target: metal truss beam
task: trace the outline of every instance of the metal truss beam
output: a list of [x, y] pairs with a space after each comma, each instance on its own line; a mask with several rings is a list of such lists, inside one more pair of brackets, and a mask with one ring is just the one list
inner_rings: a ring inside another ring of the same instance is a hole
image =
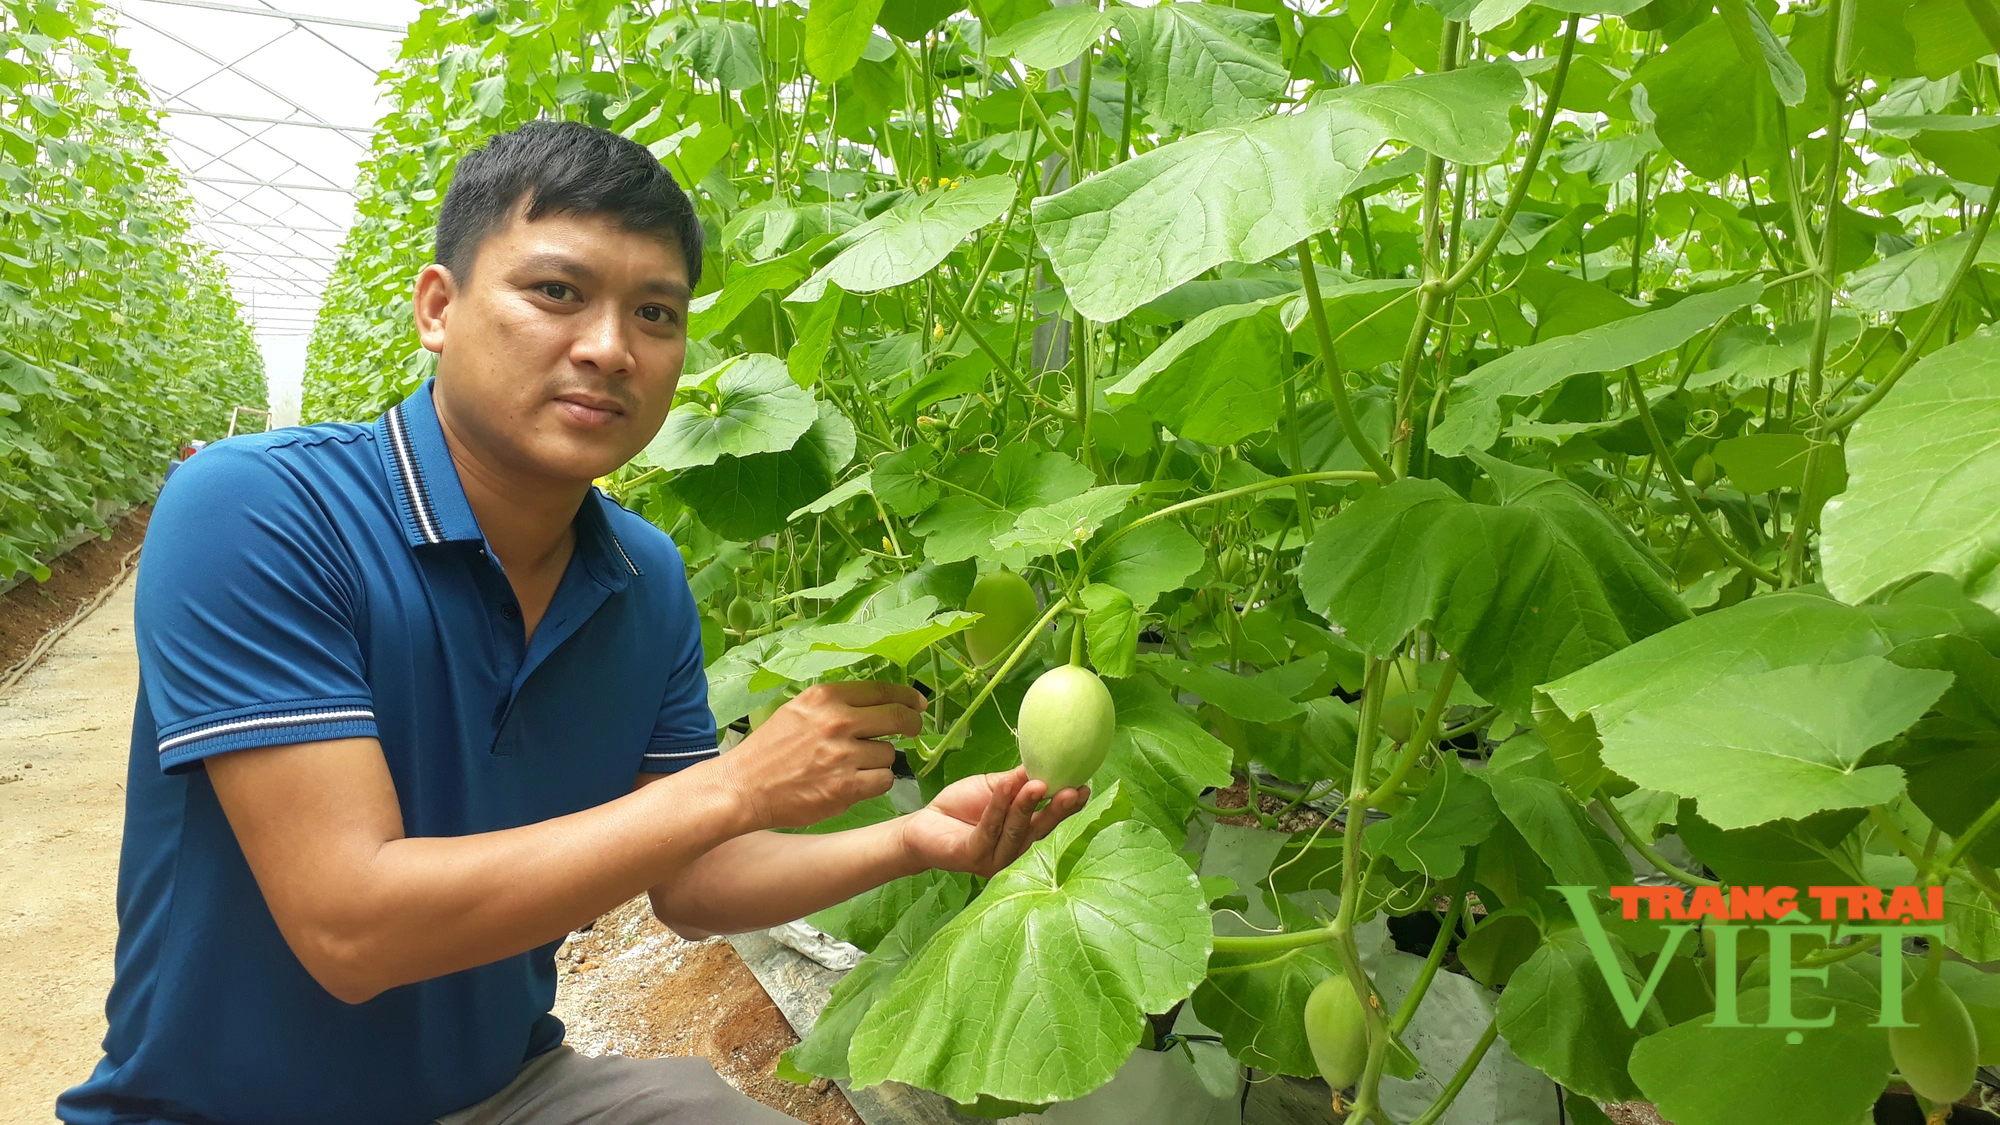
[[368, 30], [400, 35], [408, 30], [403, 26], [263, 8], [258, 8], [215, 2], [211, 0], [145, 0], [145, 2], [288, 20], [295, 23], [310, 23]]
[[375, 127], [342, 125], [323, 122], [285, 119], [226, 113], [186, 108], [169, 108], [159, 111], [166, 115], [197, 117], [237, 122], [319, 129], [346, 133], [373, 134], [378, 131]]
[[203, 175], [194, 175], [190, 177], [197, 182], [207, 184], [238, 185], [269, 188], [286, 191], [297, 190], [327, 192], [354, 195], [352, 188], [324, 185], [296, 184], [255, 179], [215, 177]]

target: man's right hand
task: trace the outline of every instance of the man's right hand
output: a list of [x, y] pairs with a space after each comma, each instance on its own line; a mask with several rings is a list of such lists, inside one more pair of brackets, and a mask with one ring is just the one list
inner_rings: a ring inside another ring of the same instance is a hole
[[828, 682], [808, 687], [733, 748], [713, 761], [740, 796], [758, 828], [804, 827], [841, 813], [857, 802], [886, 793], [893, 783], [894, 748], [882, 739], [896, 735], [914, 737], [920, 733], [921, 714], [929, 702], [912, 687], [883, 682]]

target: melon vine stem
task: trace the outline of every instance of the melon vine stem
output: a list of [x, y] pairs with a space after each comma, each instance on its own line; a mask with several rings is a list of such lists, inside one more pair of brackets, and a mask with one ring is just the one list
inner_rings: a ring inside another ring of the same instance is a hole
[[1977, 257], [1991, 227], [1996, 209], [2000, 209], [2000, 178], [1990, 188], [1990, 202], [1980, 219], [1969, 243], [1943, 293], [1897, 363], [1872, 391], [1851, 409], [1824, 423], [1819, 429], [1823, 435], [1849, 426], [1880, 402], [1921, 356], [1924, 346], [1946, 315]]
[[1523, 168], [1499, 214], [1493, 227], [1465, 263], [1439, 284], [1440, 292], [1450, 293], [1460, 288], [1481, 270], [1497, 249], [1528, 194], [1559, 108], [1577, 37], [1580, 17], [1572, 13], [1565, 31], [1561, 50], [1541, 116], [1530, 142]]
[[1371, 793], [1370, 803], [1377, 806], [1394, 799], [1405, 781], [1427, 749], [1438, 728], [1440, 718], [1447, 705], [1450, 693], [1459, 673], [1455, 656], [1445, 660], [1440, 681], [1418, 726], [1406, 743], [1389, 776]]
[[1497, 1017], [1487, 1027], [1457, 1071], [1429, 1108], [1419, 1117], [1413, 1121], [1411, 1125], [1434, 1125], [1450, 1108], [1467, 1084], [1498, 1036]]
[[1628, 844], [1652, 865], [1668, 876], [1689, 885], [1698, 886], [1721, 887], [1723, 883], [1687, 872], [1666, 859], [1649, 843], [1643, 839], [1612, 802], [1599, 798], [1594, 802], [1607, 816], [1617, 828]]
[[961, 735], [973, 717], [992, 695], [996, 688], [1018, 664], [1052, 620], [1071, 605], [1070, 597], [1065, 596], [1054, 601], [1032, 627], [1028, 629], [1004, 662], [985, 683], [972, 702], [940, 739], [934, 752], [928, 754], [922, 766], [915, 770], [917, 776], [927, 776], [943, 758], [954, 740]]
[[[1321, 944], [1338, 942], [1341, 935], [1340, 926], [1337, 922], [1328, 926], [1307, 930], [1264, 935], [1238, 936], [1218, 936], [1213, 939], [1213, 952], [1224, 954], [1277, 954]], [[1242, 810], [1227, 810], [1233, 814]]]
[[1942, 869], [1947, 870], [1957, 865], [1960, 859], [1965, 856], [1982, 835], [1991, 828], [1996, 821], [2000, 821], [2000, 801], [1997, 801], [1984, 812], [1954, 841], [1954, 845], [1941, 864]]
[[1717, 532], [1700, 509], [1654, 419], [1643, 388], [1634, 369], [1629, 367], [1625, 370], [1627, 386], [1646, 433], [1666, 478], [1696, 527], [1711, 544], [1733, 564], [1774, 588], [1781, 588], [1782, 582], [1778, 575], [1756, 563]]
[[1368, 1033], [1368, 1055], [1349, 1120], [1363, 1121], [1382, 1114], [1378, 1102], [1379, 1083], [1390, 1040], [1389, 1028], [1362, 962], [1353, 929], [1366, 882], [1360, 864], [1362, 836], [1366, 826], [1366, 814], [1375, 795], [1369, 790], [1376, 738], [1379, 730], [1381, 699], [1390, 663], [1371, 657], [1366, 672], [1349, 797], [1342, 835], [1343, 861], [1339, 908], [1334, 925], [1340, 930], [1338, 943], [1349, 981], [1361, 1003]]
[[1336, 355], [1317, 279], [1309, 241], [1301, 241], [1297, 247], [1303, 285], [1331, 391], [1336, 413], [1349, 442], [1383, 484], [1393, 483], [1397, 479], [1394, 471], [1362, 430], [1354, 411]]
[[1274, 478], [1180, 502], [1139, 517], [1106, 535], [1085, 561], [1082, 570], [1087, 578], [1095, 560], [1114, 543], [1139, 527], [1207, 504], [1227, 501], [1264, 490], [1325, 481], [1375, 481], [1379, 478], [1375, 472], [1353, 470], [1328, 470]]
[[1457, 931], [1457, 927], [1466, 903], [1466, 894], [1459, 877], [1455, 876], [1449, 883], [1451, 899], [1437, 935], [1418, 975], [1389, 1024], [1390, 1035], [1400, 1035], [1413, 1019], [1427, 992]]

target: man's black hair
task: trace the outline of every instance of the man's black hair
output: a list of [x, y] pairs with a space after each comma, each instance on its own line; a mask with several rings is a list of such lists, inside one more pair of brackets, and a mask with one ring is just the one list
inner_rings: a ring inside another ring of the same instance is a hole
[[704, 233], [690, 200], [663, 165], [643, 146], [606, 130], [573, 121], [537, 120], [493, 137], [460, 160], [441, 209], [435, 236], [435, 260], [462, 283], [469, 276], [481, 241], [501, 227], [523, 196], [527, 198], [526, 220], [533, 221], [551, 213], [610, 216], [628, 230], [675, 240], [684, 257], [691, 287], [699, 283]]

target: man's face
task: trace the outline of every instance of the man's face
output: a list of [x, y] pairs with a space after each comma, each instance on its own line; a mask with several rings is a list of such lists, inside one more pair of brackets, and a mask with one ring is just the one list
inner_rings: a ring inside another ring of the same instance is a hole
[[525, 199], [506, 224], [481, 241], [469, 278], [455, 278], [437, 265], [427, 267], [417, 282], [417, 319], [424, 346], [439, 354], [436, 394], [441, 414], [453, 435], [496, 470], [556, 482], [585, 484], [625, 464], [656, 435], [670, 408], [685, 356], [689, 284], [685, 259], [672, 241], [628, 230], [606, 215], [548, 214], [532, 222], [524, 221]]

